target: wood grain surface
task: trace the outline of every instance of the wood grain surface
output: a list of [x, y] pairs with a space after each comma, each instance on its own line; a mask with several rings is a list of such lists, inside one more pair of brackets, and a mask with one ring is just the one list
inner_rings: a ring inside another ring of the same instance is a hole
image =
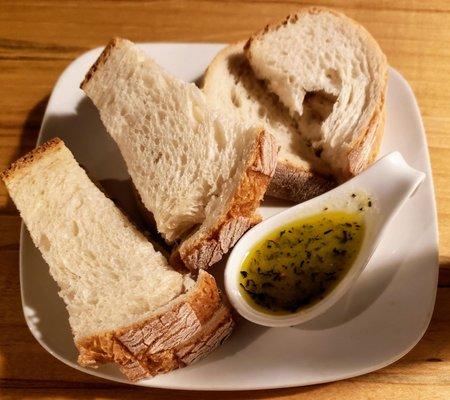
[[450, 114], [450, 2], [442, 0], [418, 1], [318, 1], [314, 3], [290, 1], [135, 1], [91, 1], [0, 1], [0, 170], [34, 147], [49, 95], [59, 75], [72, 60], [88, 49], [105, 44], [113, 36], [122, 36], [137, 41], [226, 42], [244, 38], [265, 24], [298, 9], [303, 4], [318, 4], [337, 8], [364, 25], [379, 42], [391, 65], [399, 70], [410, 83], [418, 100], [424, 121], [432, 163], [439, 217], [440, 245], [440, 275], [435, 312], [427, 333], [410, 353], [394, 364], [371, 374], [340, 382], [303, 388], [233, 393], [184, 392], [145, 389], [111, 383], [73, 370], [58, 361], [40, 347], [27, 328], [21, 311], [18, 262], [20, 219], [2, 184], [0, 188], [0, 398], [5, 399], [158, 399], [281, 398], [290, 399], [450, 399]]

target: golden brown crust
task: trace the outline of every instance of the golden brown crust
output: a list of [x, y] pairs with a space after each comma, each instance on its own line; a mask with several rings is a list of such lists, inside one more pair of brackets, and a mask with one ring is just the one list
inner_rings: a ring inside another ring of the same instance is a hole
[[[224, 342], [230, 335], [234, 327], [234, 321], [230, 310], [223, 305], [197, 334], [184, 341], [170, 348], [153, 353], [144, 353], [139, 357], [134, 356], [119, 342], [112, 337], [106, 337], [98, 338], [103, 340], [101, 352], [108, 351], [112, 357], [111, 359], [99, 358], [94, 362], [92, 362], [92, 356], [81, 360], [80, 356], [78, 361], [81, 365], [95, 368], [99, 363], [112, 362], [117, 363], [122, 373], [131, 381], [135, 381], [171, 371], [175, 369], [183, 367], [199, 360], [207, 355]], [[92, 355], [98, 348], [98, 344], [96, 348], [91, 350]], [[97, 357], [102, 355], [98, 352]]]
[[366, 167], [371, 165], [376, 159], [379, 153], [381, 146], [383, 135], [384, 135], [386, 119], [386, 107], [385, 102], [382, 107], [381, 114], [378, 125], [375, 135], [375, 141], [373, 146], [371, 152], [370, 156], [366, 165]]
[[194, 243], [188, 239], [175, 249], [171, 256], [170, 261], [173, 265], [183, 264], [192, 271], [207, 268], [219, 261], [222, 257], [250, 227], [259, 221], [255, 216], [255, 211], [262, 200], [276, 167], [278, 146], [273, 136], [262, 131], [255, 142], [253, 150], [253, 155], [250, 159], [244, 174], [229, 204], [229, 208], [206, 235], [195, 239]]
[[299, 203], [315, 197], [333, 188], [337, 185], [336, 181], [332, 178], [319, 175], [312, 171], [302, 170], [283, 161], [278, 161], [274, 176], [271, 181], [267, 190], [267, 195]]
[[[349, 172], [347, 177], [349, 178], [358, 174], [368, 167], [377, 157], [381, 144], [384, 132], [386, 115], [385, 96], [387, 85], [387, 71], [385, 71], [383, 90], [373, 114], [364, 134], [348, 154], [349, 166]], [[368, 156], [364, 157], [364, 154], [370, 149]]]
[[126, 363], [121, 367], [121, 371], [132, 381], [134, 381], [159, 374], [166, 373], [175, 369], [184, 367], [201, 359], [207, 355], [224, 342], [228, 338], [232, 331], [234, 326], [234, 321], [228, 308], [222, 307], [210, 321], [206, 327], [195, 336], [189, 340], [173, 348], [153, 354], [147, 354], [141, 359]]
[[234, 322], [231, 311], [224, 306], [217, 313], [219, 316], [218, 320], [211, 324], [202, 332], [196, 337], [189, 342], [183, 344], [177, 348], [176, 353], [177, 357], [186, 365], [190, 364], [204, 357], [220, 345], [228, 338], [232, 331], [234, 326]]
[[[79, 353], [78, 361], [80, 365], [94, 368], [99, 364], [111, 362], [117, 363], [122, 371], [132, 380], [140, 379], [183, 366], [190, 363], [177, 353], [180, 349], [193, 343], [199, 343], [205, 335], [219, 329], [219, 324], [210, 327], [212, 318], [219, 313], [231, 320], [231, 315], [228, 308], [222, 305], [220, 295], [213, 277], [205, 272], [199, 274], [196, 288], [191, 290], [187, 297], [180, 302], [176, 302], [172, 307], [140, 323], [80, 340], [76, 343]], [[232, 320], [227, 334], [231, 333]]]
[[198, 295], [191, 296], [188, 302], [195, 313], [200, 323], [204, 324], [221, 304], [221, 297], [215, 281], [213, 277], [207, 273], [203, 272], [197, 277], [203, 281], [201, 281], [197, 290]]
[[106, 61], [109, 57], [111, 52], [123, 39], [117, 37], [112, 39], [111, 39], [96, 61], [91, 67], [87, 73], [84, 79], [80, 85], [80, 88], [84, 90], [86, 86], [97, 70], [106, 63]]
[[64, 142], [60, 139], [56, 137], [44, 143], [31, 151], [16, 161], [7, 169], [0, 174], [0, 177], [5, 183], [11, 178], [19, 171], [29, 166], [38, 160], [51, 153], [59, 149], [64, 146]]

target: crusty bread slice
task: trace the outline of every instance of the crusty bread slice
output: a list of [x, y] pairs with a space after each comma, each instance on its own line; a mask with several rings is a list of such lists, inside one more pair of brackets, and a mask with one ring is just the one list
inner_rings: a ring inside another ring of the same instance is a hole
[[306, 8], [278, 23], [267, 27], [250, 38], [245, 47], [245, 52], [251, 66], [257, 77], [266, 81], [269, 89], [278, 96], [280, 100], [288, 109], [299, 125], [300, 132], [309, 141], [321, 159], [339, 179], [346, 179], [360, 172], [370, 163], [377, 153], [383, 131], [385, 97], [387, 78], [387, 62], [385, 56], [372, 36], [360, 25], [342, 14], [327, 9], [317, 8]]
[[199, 269], [206, 269], [220, 260], [245, 232], [249, 228], [260, 221], [259, 215], [255, 215], [254, 210], [259, 204], [265, 192], [276, 165], [276, 157], [275, 144], [271, 135], [261, 134], [255, 142], [242, 155], [242, 162], [238, 166], [233, 178], [224, 183], [221, 195], [211, 199], [206, 208], [206, 217], [201, 226], [182, 242], [173, 252], [170, 259], [172, 265], [184, 265], [192, 270]]
[[186, 365], [212, 349], [230, 333], [233, 324], [229, 310], [223, 305], [213, 277], [202, 270], [196, 282], [172, 269], [166, 260], [90, 180], [61, 140], [55, 139], [44, 144], [16, 162], [1, 175], [33, 239], [49, 266], [50, 273], [60, 287], [60, 295], [66, 303], [75, 343], [80, 352], [79, 361], [81, 365], [95, 367], [98, 363], [115, 362], [129, 378], [135, 380]]
[[263, 82], [256, 78], [244, 54], [243, 49], [245, 42], [240, 42], [227, 47], [218, 53], [208, 68], [204, 76], [203, 89], [209, 104], [213, 105], [223, 113], [247, 123], [261, 126], [275, 137], [280, 147], [276, 171], [267, 191], [268, 195], [278, 197], [297, 202], [302, 202], [318, 195], [334, 187], [334, 179], [320, 174], [320, 171], [327, 173], [329, 168], [324, 168], [307, 141], [299, 134], [296, 122], [290, 117], [289, 112], [278, 100], [276, 96], [268, 91]]
[[[277, 146], [272, 135], [222, 117], [208, 106], [202, 92], [193, 84], [184, 82], [170, 75], [131, 42], [123, 39], [115, 39], [110, 42], [86, 76], [81, 86], [99, 110], [101, 118], [109, 133], [119, 146], [131, 177], [145, 207], [153, 214], [158, 230], [169, 243], [182, 240], [190, 233], [189, 240], [181, 245], [178, 259], [192, 269], [209, 266], [216, 262], [255, 220], [255, 212], [275, 171]], [[208, 262], [192, 262], [195, 253], [210, 251], [213, 242], [216, 250]], [[227, 245], [216, 246], [218, 237], [225, 237]]]
[[193, 271], [200, 269], [206, 269], [219, 261], [234, 245], [241, 236], [252, 226], [260, 222], [261, 218], [255, 212], [263, 198], [275, 170], [277, 157], [277, 146], [273, 136], [262, 131], [258, 136], [247, 145], [241, 155], [241, 160], [235, 167], [235, 172], [229, 180], [223, 183], [220, 195], [211, 197], [206, 207], [205, 212], [206, 217], [200, 226], [175, 248], [170, 258], [171, 264], [177, 266], [183, 265]]

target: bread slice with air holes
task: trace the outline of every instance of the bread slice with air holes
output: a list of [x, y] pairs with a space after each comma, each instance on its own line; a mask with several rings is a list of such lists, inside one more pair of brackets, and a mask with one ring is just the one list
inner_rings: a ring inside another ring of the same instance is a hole
[[130, 380], [137, 380], [182, 367], [209, 353], [231, 333], [233, 323], [229, 309], [223, 305], [214, 278], [201, 270], [196, 281], [173, 270], [164, 258], [97, 187], [88, 177], [61, 140], [54, 138], [20, 159], [1, 175], [35, 243], [49, 266], [50, 273], [58, 284], [69, 314], [69, 321], [79, 353], [78, 362], [84, 366], [95, 367], [99, 364], [114, 362]]
[[229, 46], [220, 51], [209, 66], [204, 76], [203, 89], [208, 102], [229, 116], [251, 124], [262, 126], [264, 130], [272, 134], [280, 146], [276, 170], [266, 194], [272, 196], [298, 202], [302, 202], [318, 195], [334, 187], [335, 183], [334, 179], [328, 175], [329, 170], [316, 155], [309, 142], [299, 134], [296, 122], [290, 117], [289, 112], [278, 100], [276, 95], [269, 92], [262, 81], [258, 80], [254, 74], [244, 54], [243, 48], [246, 42], [240, 42]]
[[81, 87], [99, 110], [101, 118], [108, 132], [118, 144], [131, 177], [144, 205], [153, 215], [158, 230], [168, 243], [181, 242], [170, 259], [191, 269], [207, 268], [219, 260], [249, 227], [259, 220], [255, 212], [261, 201], [275, 169], [277, 148], [274, 138], [263, 130], [250, 128], [233, 120], [224, 118], [208, 106], [203, 94], [194, 84], [181, 81], [164, 70], [135, 45], [125, 39], [113, 39], [108, 45], [87, 74]]
[[[283, 22], [270, 25], [250, 38], [245, 47], [245, 53], [254, 73], [258, 78], [266, 81], [270, 91], [276, 94], [298, 124], [301, 135], [305, 137], [338, 179], [344, 180], [364, 170], [374, 159], [378, 152], [384, 128], [386, 87], [387, 83], [387, 62], [385, 56], [374, 39], [362, 26], [342, 14], [324, 8], [307, 8], [287, 17]], [[331, 105], [332, 109], [328, 116], [322, 121], [323, 112]], [[308, 100], [310, 107], [304, 107]]]

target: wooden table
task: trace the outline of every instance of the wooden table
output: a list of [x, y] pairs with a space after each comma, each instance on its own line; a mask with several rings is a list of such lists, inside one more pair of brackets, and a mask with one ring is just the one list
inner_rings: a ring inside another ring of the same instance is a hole
[[[391, 65], [401, 71], [413, 87], [423, 115], [431, 156], [439, 215], [440, 241], [440, 274], [435, 313], [427, 333], [414, 350], [395, 364], [373, 373], [345, 381], [312, 387], [256, 392], [224, 393], [181, 392], [144, 389], [115, 384], [75, 371], [58, 361], [41, 348], [26, 327], [20, 304], [18, 261], [20, 219], [3, 186], [0, 188], [0, 397], [5, 399], [48, 398], [74, 399], [79, 398], [149, 399], [158, 398], [231, 398], [360, 399], [450, 399], [450, 137], [450, 2], [443, 0], [421, 1], [340, 1], [333, 2], [319, 1], [315, 3], [336, 7], [363, 24], [376, 38], [385, 52]], [[88, 49], [105, 44], [113, 36], [121, 36], [136, 41], [191, 41], [209, 42], [232, 41], [243, 38], [267, 22], [297, 9], [302, 2], [250, 1], [154, 1], [144, 4], [137, 1], [116, 2], [108, 1], [35, 1], [23, 2], [2, 0], [0, 8], [0, 170], [34, 147], [49, 94], [58, 76], [71, 61]]]

